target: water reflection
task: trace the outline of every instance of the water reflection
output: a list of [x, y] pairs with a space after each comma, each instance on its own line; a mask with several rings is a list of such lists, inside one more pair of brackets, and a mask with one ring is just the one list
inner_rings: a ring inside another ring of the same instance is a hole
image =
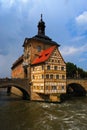
[[13, 95], [9, 96], [5, 93], [7, 92], [0, 92], [0, 129], [3, 130], [86, 130], [87, 128], [87, 110], [86, 112], [87, 106], [87, 97], [84, 97], [67, 101], [61, 104], [46, 103], [36, 102], [23, 101], [22, 99], [18, 97]]

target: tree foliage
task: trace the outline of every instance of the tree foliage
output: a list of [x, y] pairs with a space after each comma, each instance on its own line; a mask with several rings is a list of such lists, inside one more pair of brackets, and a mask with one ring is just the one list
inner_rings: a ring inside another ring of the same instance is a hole
[[87, 71], [85, 71], [81, 68], [78, 67], [74, 64], [70, 62], [67, 62], [66, 65], [66, 74], [67, 78], [87, 78]]

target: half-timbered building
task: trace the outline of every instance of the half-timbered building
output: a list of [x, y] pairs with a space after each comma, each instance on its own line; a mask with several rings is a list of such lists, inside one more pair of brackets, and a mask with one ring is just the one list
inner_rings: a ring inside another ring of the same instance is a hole
[[[45, 35], [45, 23], [42, 18], [42, 14], [41, 17], [41, 18], [38, 24], [38, 34], [31, 38], [25, 38], [23, 46], [24, 48], [24, 52], [22, 57], [20, 58], [13, 64], [12, 69], [12, 77], [15, 78], [19, 74], [15, 74], [20, 72], [19, 76], [18, 77], [23, 78], [27, 78], [31, 84], [31, 100], [48, 101], [56, 101], [56, 102], [60, 100], [60, 95], [64, 93], [66, 93], [66, 65], [62, 56], [59, 50], [59, 47], [60, 45], [52, 40], [52, 39]], [[21, 70], [20, 68], [21, 66]], [[16, 71], [17, 70], [19, 71]]]

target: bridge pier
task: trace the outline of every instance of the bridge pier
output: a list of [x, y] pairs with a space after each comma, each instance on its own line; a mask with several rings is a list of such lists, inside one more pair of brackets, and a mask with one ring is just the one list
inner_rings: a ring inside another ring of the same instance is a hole
[[11, 92], [11, 88], [12, 87], [8, 86], [7, 91], [8, 94], [12, 93]]
[[30, 100], [30, 95], [28, 95], [24, 90], [23, 93], [23, 99], [26, 100]]

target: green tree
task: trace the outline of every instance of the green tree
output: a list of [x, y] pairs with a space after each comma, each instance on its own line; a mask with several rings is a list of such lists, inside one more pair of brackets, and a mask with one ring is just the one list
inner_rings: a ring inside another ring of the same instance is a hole
[[84, 71], [82, 68], [78, 67], [74, 64], [70, 62], [67, 62], [66, 65], [66, 74], [67, 78], [87, 78], [87, 71]]
[[83, 70], [83, 69], [78, 67], [78, 72], [80, 76], [80, 78], [86, 78], [87, 76], [87, 72]]
[[76, 77], [77, 66], [70, 62], [67, 62], [66, 65], [66, 69], [67, 73], [66, 74], [68, 78], [72, 78]]

